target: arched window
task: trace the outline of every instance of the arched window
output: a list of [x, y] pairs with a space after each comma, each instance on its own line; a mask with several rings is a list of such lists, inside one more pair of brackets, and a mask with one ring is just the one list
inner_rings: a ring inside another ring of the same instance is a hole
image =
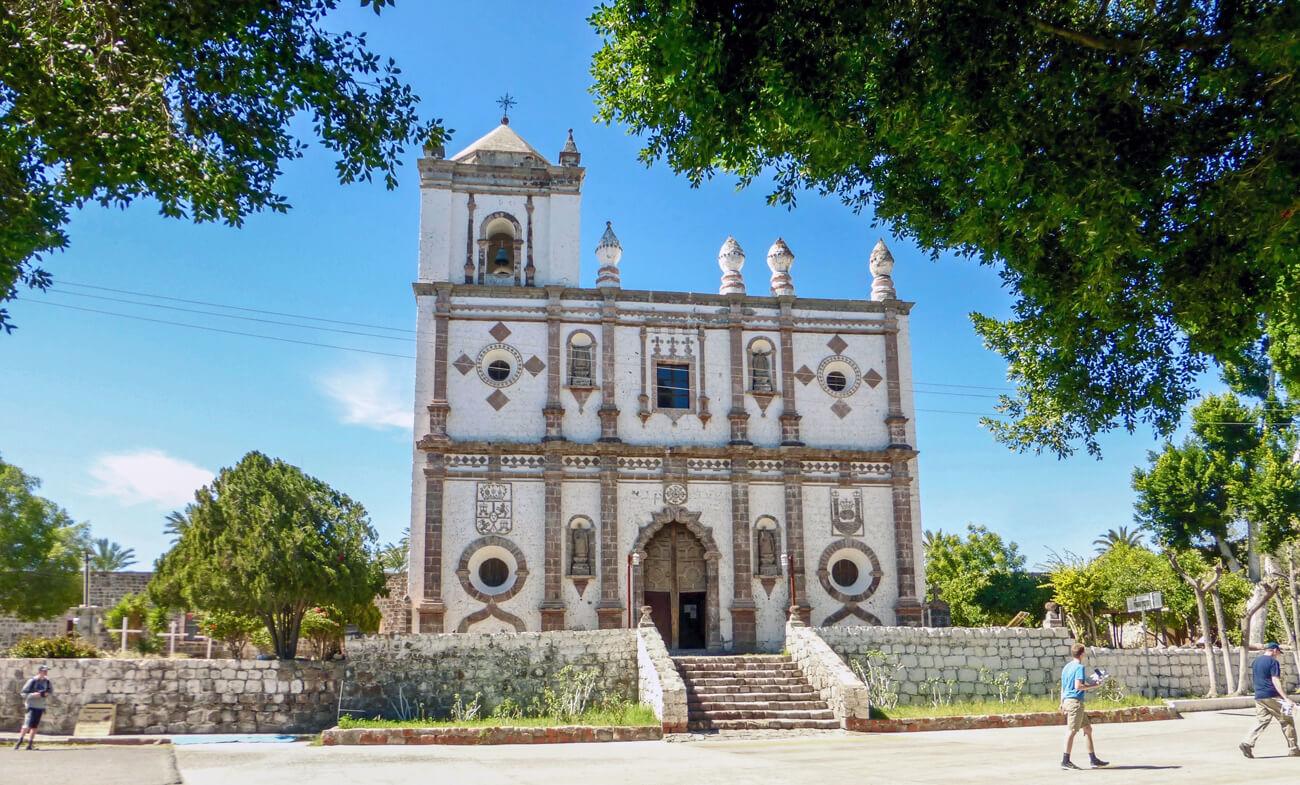
[[773, 344], [766, 339], [760, 338], [751, 342], [749, 354], [750, 374], [750, 388], [752, 392], [758, 392], [769, 393], [774, 391], [773, 374]]
[[506, 212], [496, 212], [487, 217], [482, 224], [479, 242], [481, 250], [482, 279], [479, 283], [494, 284], [502, 284], [513, 283], [518, 279], [521, 268], [519, 259], [522, 247], [521, 230], [517, 221]]
[[576, 331], [569, 336], [568, 343], [568, 386], [575, 388], [593, 388], [595, 379], [594, 368], [594, 357], [595, 341], [591, 334], [585, 331]]

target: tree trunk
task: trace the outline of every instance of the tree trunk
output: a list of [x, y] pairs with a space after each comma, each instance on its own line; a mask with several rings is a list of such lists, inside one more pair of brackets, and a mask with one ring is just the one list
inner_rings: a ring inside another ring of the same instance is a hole
[[[1300, 640], [1300, 597], [1298, 597], [1297, 574], [1295, 558], [1296, 544], [1287, 547], [1287, 562], [1288, 570], [1287, 591], [1290, 603], [1293, 635]], [[1293, 647], [1293, 657], [1295, 661], [1298, 675], [1300, 673], [1300, 647]]]
[[1262, 596], [1257, 604], [1253, 598], [1243, 615], [1241, 623], [1241, 631], [1243, 639], [1238, 664], [1238, 685], [1232, 695], [1242, 695], [1247, 691], [1249, 679], [1248, 659], [1250, 646], [1249, 639], [1251, 620], [1258, 612], [1261, 606], [1266, 605], [1277, 590], [1277, 586], [1261, 580]]
[[1212, 598], [1215, 614], [1216, 634], [1220, 644], [1224, 670], [1225, 695], [1231, 693], [1234, 680], [1230, 642], [1226, 635], [1226, 622], [1222, 604], [1221, 595], [1217, 584], [1212, 591]]
[[1199, 622], [1205, 642], [1204, 651], [1209, 689], [1208, 697], [1218, 697], [1217, 678], [1213, 654], [1210, 644], [1210, 631], [1206, 606], [1204, 589], [1199, 580], [1191, 583], [1195, 596], [1197, 607]]

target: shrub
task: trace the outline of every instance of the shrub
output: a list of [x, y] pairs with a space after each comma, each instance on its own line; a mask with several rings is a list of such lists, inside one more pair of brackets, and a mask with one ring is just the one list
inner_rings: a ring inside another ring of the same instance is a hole
[[873, 650], [860, 657], [853, 658], [850, 663], [852, 669], [867, 688], [871, 704], [887, 709], [897, 706], [899, 701], [899, 684], [898, 675], [903, 669], [902, 665], [891, 659], [879, 650]]
[[167, 628], [169, 619], [167, 610], [152, 605], [145, 594], [132, 594], [128, 593], [121, 598], [116, 605], [106, 613], [104, 623], [106, 631], [112, 635], [116, 630], [119, 637], [124, 620], [128, 629], [142, 632], [128, 634], [130, 648], [142, 654], [156, 653], [162, 648], [154, 636]]
[[21, 639], [8, 650], [7, 656], [15, 658], [54, 659], [97, 658], [104, 656], [93, 644], [79, 637], [71, 635], [44, 637], [28, 637]]
[[227, 611], [212, 611], [204, 613], [198, 624], [201, 634], [207, 637], [220, 642], [225, 646], [230, 656], [236, 659], [242, 659], [247, 645], [259, 629], [263, 629], [262, 623], [256, 619]]
[[300, 627], [300, 638], [308, 640], [315, 658], [322, 660], [327, 659], [340, 650], [344, 632], [344, 626], [340, 619], [341, 614], [331, 607], [313, 607], [304, 614]]

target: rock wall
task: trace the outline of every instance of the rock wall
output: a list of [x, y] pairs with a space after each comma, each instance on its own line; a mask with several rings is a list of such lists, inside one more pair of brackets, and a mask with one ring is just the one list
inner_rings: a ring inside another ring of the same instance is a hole
[[834, 713], [841, 726], [850, 730], [860, 730], [869, 716], [869, 696], [867, 688], [830, 646], [814, 630], [801, 625], [788, 625], [786, 629], [786, 645], [791, 657], [811, 686], [818, 691], [821, 698]]
[[484, 715], [508, 698], [525, 707], [548, 686], [554, 688], [560, 684], [559, 673], [566, 667], [598, 673], [593, 700], [607, 695], [635, 701], [638, 694], [637, 638], [635, 629], [547, 632], [543, 633], [435, 634], [372, 637], [350, 642], [342, 700], [343, 710], [358, 716], [396, 718], [406, 716], [447, 716], [458, 694], [464, 704], [478, 696]]
[[[104, 572], [92, 571], [90, 575], [89, 597], [91, 605], [107, 609], [115, 605], [126, 594], [143, 592], [153, 574], [146, 571], [130, 571]], [[64, 634], [70, 630], [69, 621], [77, 615], [77, 608], [70, 608], [65, 614], [50, 619], [34, 621], [21, 621], [13, 617], [0, 615], [0, 654], [23, 637], [46, 637]], [[109, 645], [109, 640], [106, 634], [100, 644]]]
[[[1024, 695], [1045, 696], [1058, 694], [1061, 669], [1068, 659], [1073, 639], [1068, 629], [845, 627], [818, 628], [814, 631], [849, 665], [872, 652], [881, 652], [885, 664], [902, 666], [895, 677], [899, 683], [899, 702], [903, 705], [928, 702], [932, 684], [946, 690], [950, 685], [954, 699], [997, 698], [997, 689], [989, 680], [1003, 671], [1012, 682], [1025, 677]], [[1087, 667], [1105, 669], [1131, 692], [1156, 697], [1180, 697], [1206, 694], [1208, 686], [1203, 652], [1193, 649], [1107, 649], [1089, 648]], [[1291, 685], [1296, 679], [1290, 656], [1282, 660], [1284, 683]], [[1216, 668], [1222, 664], [1216, 650]]]
[[[72, 733], [80, 707], [88, 702], [117, 704], [116, 733], [313, 732], [334, 725], [339, 682], [343, 669], [339, 663], [177, 659], [89, 659], [50, 661], [54, 692], [40, 730], [63, 734]], [[40, 660], [0, 659], [0, 716], [14, 720], [22, 716], [21, 688]]]
[[661, 723], [664, 732], [673, 733], [686, 732], [688, 724], [688, 701], [684, 682], [672, 661], [660, 634], [643, 610], [643, 615], [638, 631], [637, 651], [638, 657], [638, 698], [641, 703], [651, 706]]

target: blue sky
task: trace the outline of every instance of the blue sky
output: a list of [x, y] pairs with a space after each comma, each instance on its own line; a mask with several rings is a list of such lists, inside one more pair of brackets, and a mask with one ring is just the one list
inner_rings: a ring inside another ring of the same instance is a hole
[[[294, 206], [288, 215], [253, 215], [241, 229], [163, 219], [149, 201], [123, 211], [91, 208], [74, 216], [70, 249], [46, 260], [57, 284], [50, 294], [26, 293], [9, 307], [20, 329], [0, 342], [0, 455], [44, 480], [43, 492], [103, 535], [135, 549], [143, 568], [166, 548], [161, 521], [215, 471], [253, 448], [291, 461], [364, 503], [384, 540], [397, 538], [409, 518], [409, 429], [413, 360], [266, 340], [74, 310], [70, 306], [399, 355], [412, 355], [418, 190], [411, 152], [394, 192], [375, 185], [338, 186], [329, 155], [315, 147], [303, 160], [286, 164], [280, 188]], [[762, 184], [741, 192], [725, 177], [696, 190], [662, 164], [647, 169], [637, 162], [638, 141], [621, 128], [594, 124], [588, 60], [597, 47], [584, 3], [492, 3], [424, 3], [408, 0], [378, 17], [350, 6], [330, 19], [337, 28], [367, 29], [373, 49], [396, 58], [423, 101], [423, 111], [456, 130], [449, 152], [491, 130], [500, 116], [493, 100], [507, 90], [518, 99], [511, 125], [542, 152], [554, 158], [571, 126], [587, 167], [583, 204], [583, 286], [594, 284], [594, 246], [606, 220], [612, 220], [625, 250], [621, 267], [624, 287], [717, 291], [716, 250], [729, 233], [747, 250], [750, 290], [766, 288], [765, 249], [779, 234], [797, 254], [792, 274], [800, 296], [867, 298], [869, 249], [882, 234], [896, 257], [895, 279], [900, 298], [914, 300], [913, 335], [924, 526], [949, 530], [980, 522], [1020, 543], [1032, 566], [1052, 549], [1086, 552], [1097, 533], [1132, 522], [1131, 470], [1157, 442], [1149, 432], [1104, 437], [1104, 460], [1013, 454], [979, 428], [977, 413], [991, 413], [997, 391], [1007, 387], [1003, 361], [983, 348], [970, 327], [969, 311], [1005, 316], [1011, 303], [994, 270], [949, 257], [936, 261], [836, 202], [806, 194], [795, 211], [766, 206]], [[373, 335], [340, 334], [142, 306], [105, 297], [283, 321], [292, 319], [105, 291], [92, 286], [374, 325], [370, 328], [332, 326]]]

